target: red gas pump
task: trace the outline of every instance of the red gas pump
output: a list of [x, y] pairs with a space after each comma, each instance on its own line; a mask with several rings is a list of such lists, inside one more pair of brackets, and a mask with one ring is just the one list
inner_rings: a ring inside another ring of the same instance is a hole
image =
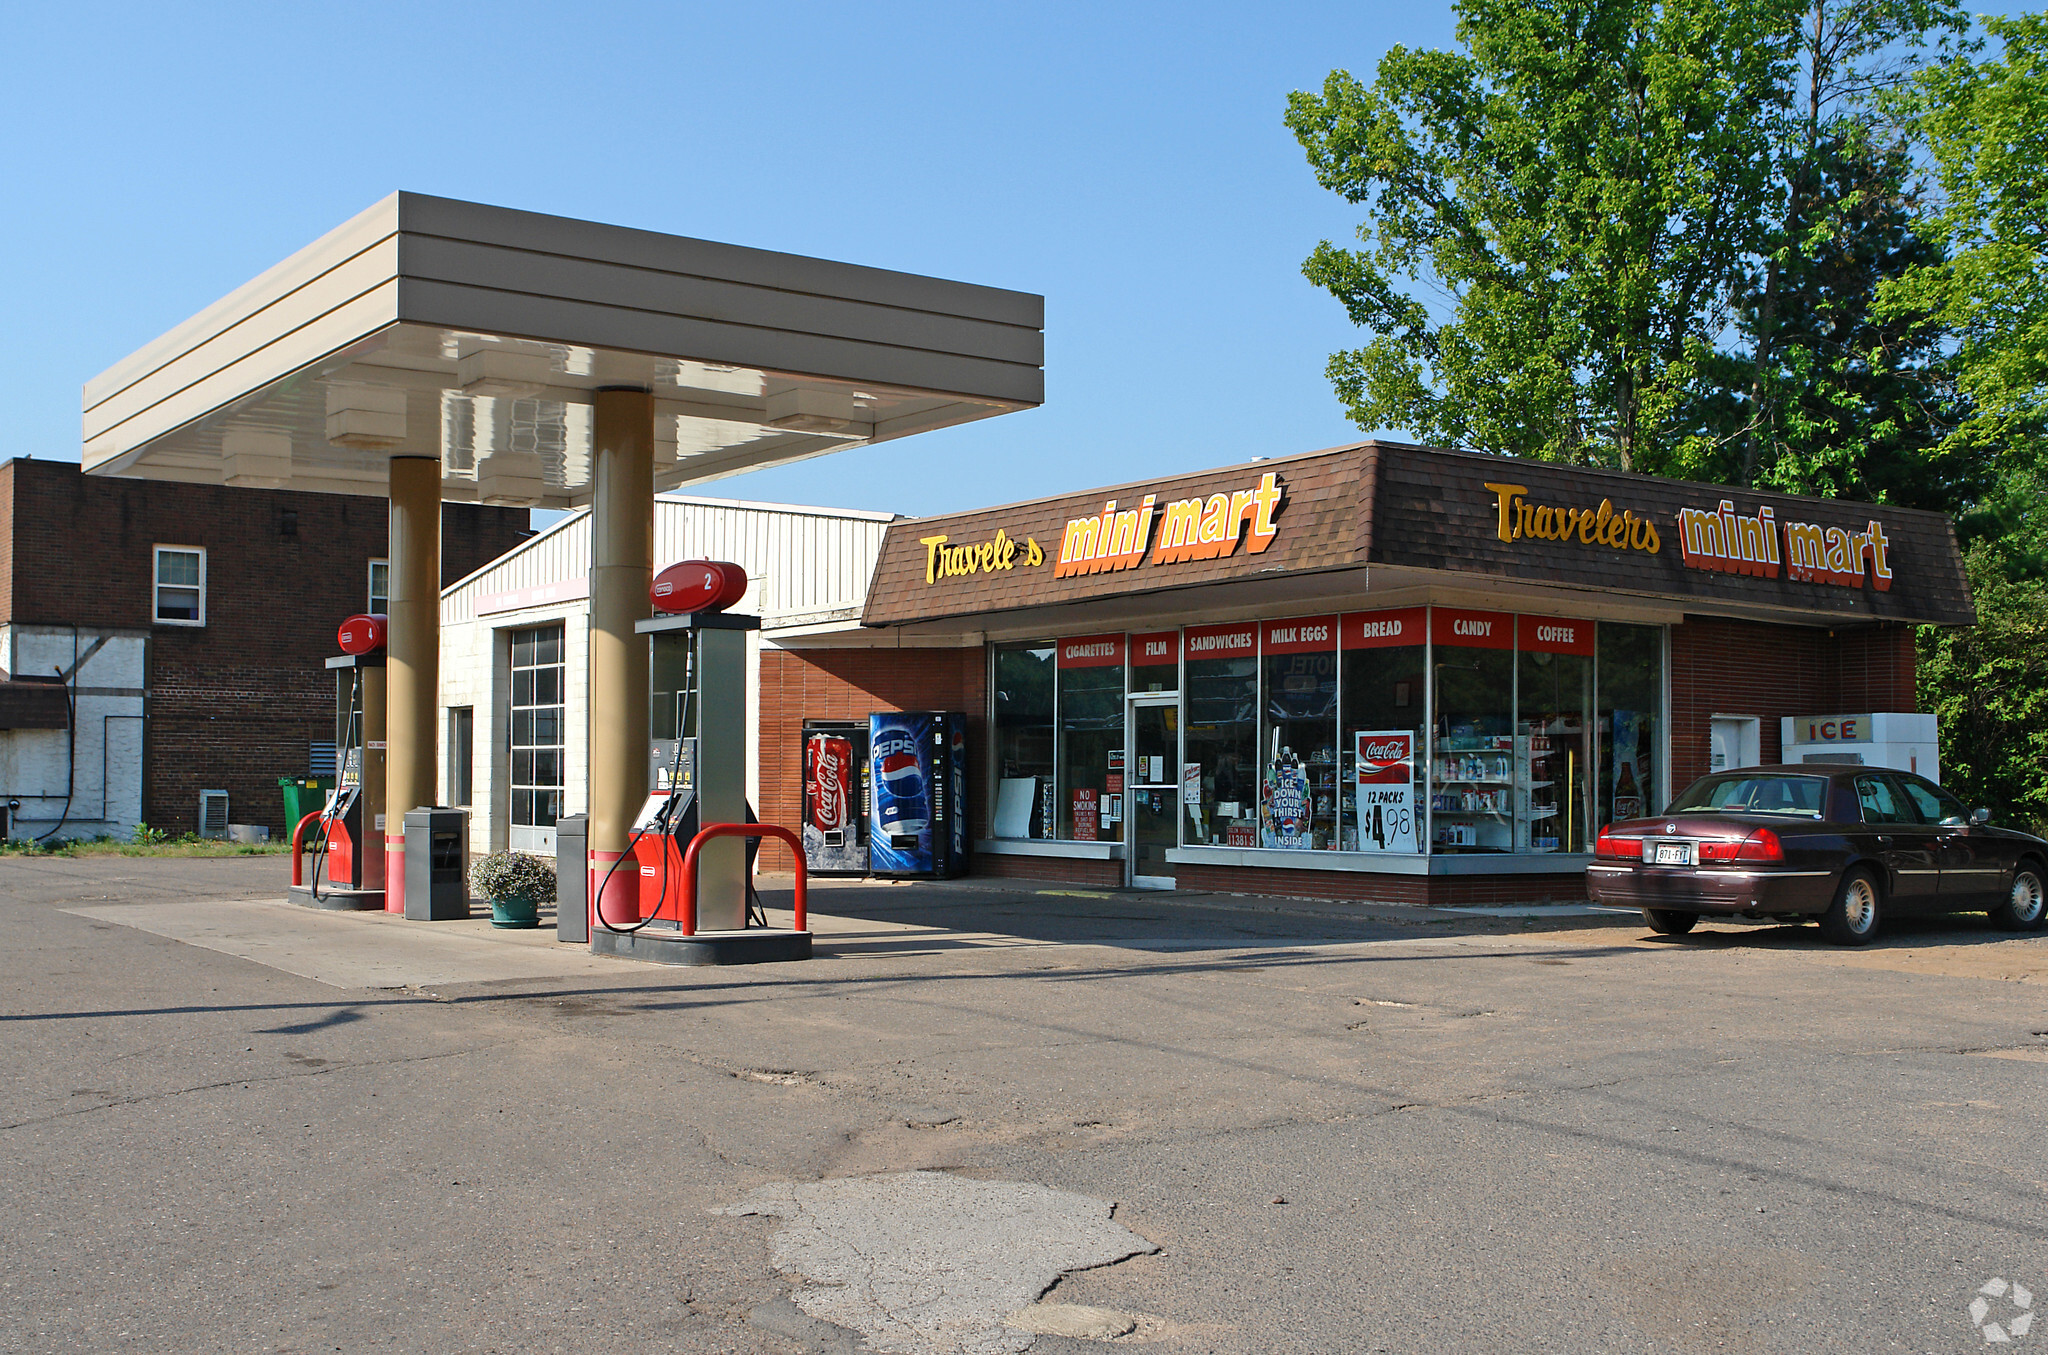
[[[385, 780], [385, 616], [360, 614], [345, 621], [336, 635], [343, 654], [326, 661], [326, 667], [337, 675], [336, 744], [337, 785], [320, 811], [306, 816], [294, 831], [293, 881], [288, 896], [291, 901], [330, 910], [369, 911], [385, 908], [384, 870]], [[311, 858], [309, 870], [301, 865], [301, 847]]]
[[[651, 602], [659, 615], [636, 625], [649, 641], [651, 712], [650, 795], [634, 825], [626, 854], [600, 868], [593, 863], [591, 950], [672, 964], [722, 964], [809, 958], [812, 948], [806, 913], [806, 866], [794, 832], [757, 822], [746, 798], [746, 708], [748, 633], [759, 628], [759, 618], [727, 612], [747, 591], [744, 569], [728, 562], [686, 561], [659, 572], [652, 581]], [[752, 861], [761, 836], [776, 836], [796, 852], [798, 874], [792, 928], [769, 928], [752, 887]]]

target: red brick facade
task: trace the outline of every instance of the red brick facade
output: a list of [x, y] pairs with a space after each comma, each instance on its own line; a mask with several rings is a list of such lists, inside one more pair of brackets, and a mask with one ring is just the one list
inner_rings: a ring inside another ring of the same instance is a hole
[[[964, 712], [968, 718], [970, 832], [977, 838], [985, 833], [986, 809], [982, 792], [987, 742], [987, 653], [978, 646], [966, 648], [927, 648], [763, 650], [760, 668], [760, 819], [794, 828], [802, 819], [802, 727], [804, 720], [856, 720], [876, 711], [935, 710]], [[761, 870], [793, 870], [787, 848], [768, 840], [762, 844]]]
[[1890, 624], [1840, 631], [1691, 616], [1670, 631], [1672, 788], [1674, 792], [1710, 770], [1710, 720], [1717, 714], [1761, 717], [1761, 761], [1772, 764], [1782, 756], [1779, 720], [1786, 716], [1844, 712], [1917, 710], [1914, 629], [1908, 625]]
[[[149, 635], [142, 814], [148, 823], [178, 833], [194, 828], [200, 789], [227, 789], [232, 820], [286, 830], [277, 779], [306, 772], [309, 743], [333, 739], [334, 681], [324, 668], [339, 621], [367, 606], [369, 561], [387, 555], [387, 505], [379, 498], [85, 476], [76, 463], [20, 459], [0, 467], [0, 620], [23, 624], [127, 629]], [[529, 520], [527, 510], [451, 504], [443, 506], [443, 583], [471, 573], [524, 539]], [[155, 545], [201, 546], [206, 552], [205, 626], [153, 624], [154, 555]]]

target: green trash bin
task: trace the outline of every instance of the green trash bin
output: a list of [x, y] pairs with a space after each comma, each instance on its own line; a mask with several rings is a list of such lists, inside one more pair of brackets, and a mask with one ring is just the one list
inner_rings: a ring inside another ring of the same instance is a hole
[[305, 814], [319, 811], [325, 806], [327, 793], [334, 788], [334, 778], [330, 776], [310, 777], [280, 778], [278, 782], [285, 810], [285, 831], [287, 840]]

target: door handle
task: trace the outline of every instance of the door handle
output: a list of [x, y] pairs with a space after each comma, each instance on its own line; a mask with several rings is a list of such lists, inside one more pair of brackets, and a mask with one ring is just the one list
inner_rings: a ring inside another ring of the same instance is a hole
[[1877, 844], [1880, 848], [1889, 847], [1893, 841], [1891, 835], [1878, 835], [1875, 840]]

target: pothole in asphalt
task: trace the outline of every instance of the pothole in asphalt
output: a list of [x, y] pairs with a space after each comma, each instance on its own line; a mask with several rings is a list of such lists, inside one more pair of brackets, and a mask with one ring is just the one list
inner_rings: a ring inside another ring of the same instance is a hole
[[[870, 1349], [908, 1355], [1017, 1355], [1030, 1347], [1035, 1335], [1004, 1320], [1022, 1314], [1064, 1274], [1112, 1264], [1159, 1248], [1114, 1220], [1111, 1202], [1030, 1183], [973, 1180], [930, 1170], [803, 1183], [779, 1183], [761, 1187], [719, 1212], [731, 1216], [769, 1216], [785, 1221], [770, 1241], [773, 1265], [808, 1280], [791, 1297], [804, 1314], [861, 1333]], [[1118, 1314], [1074, 1322], [1099, 1338], [1112, 1336]]]

